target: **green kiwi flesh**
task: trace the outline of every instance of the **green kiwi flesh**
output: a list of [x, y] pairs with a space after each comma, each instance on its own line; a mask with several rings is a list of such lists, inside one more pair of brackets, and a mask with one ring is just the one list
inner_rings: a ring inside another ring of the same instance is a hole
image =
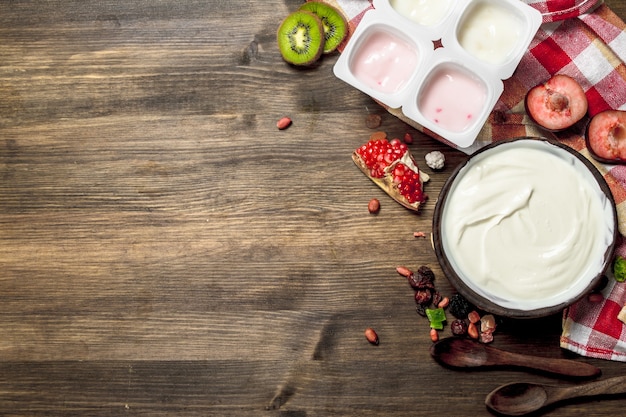
[[325, 42], [323, 52], [327, 54], [334, 51], [342, 42], [346, 38], [348, 31], [348, 25], [346, 19], [340, 11], [334, 7], [326, 3], [319, 1], [310, 1], [303, 4], [298, 10], [306, 10], [315, 14], [321, 19], [324, 29], [324, 34]]
[[288, 15], [283, 21], [279, 27], [277, 34], [277, 40], [279, 49], [284, 60], [289, 63], [296, 65], [309, 65], [318, 60], [323, 51], [324, 41], [324, 35], [323, 26], [320, 18], [313, 13], [303, 10], [298, 10]]

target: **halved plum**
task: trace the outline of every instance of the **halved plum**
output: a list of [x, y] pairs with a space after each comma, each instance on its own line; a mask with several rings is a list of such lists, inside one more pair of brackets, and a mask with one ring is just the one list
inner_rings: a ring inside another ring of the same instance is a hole
[[578, 82], [571, 77], [563, 74], [558, 74], [551, 77], [549, 80], [530, 89], [526, 96], [525, 104], [527, 113], [534, 122], [543, 127], [551, 131], [558, 131], [566, 129], [572, 126], [582, 119], [586, 115], [588, 108], [588, 102], [584, 91]]
[[594, 116], [587, 127], [586, 136], [587, 147], [592, 156], [600, 162], [626, 164], [626, 111], [618, 110], [606, 110]]

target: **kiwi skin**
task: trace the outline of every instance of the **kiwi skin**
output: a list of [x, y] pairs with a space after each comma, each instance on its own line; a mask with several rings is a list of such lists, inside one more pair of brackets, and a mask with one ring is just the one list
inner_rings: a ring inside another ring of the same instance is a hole
[[313, 13], [305, 10], [298, 10], [288, 15], [282, 22], [277, 31], [277, 41], [280, 52], [284, 60], [289, 63], [294, 65], [305, 66], [310, 65], [319, 59], [323, 51], [324, 41], [324, 31], [321, 19]]
[[310, 1], [303, 4], [298, 10], [306, 10], [315, 14], [321, 19], [324, 29], [324, 36], [325, 40], [323, 53], [326, 54], [330, 53], [336, 50], [346, 37], [348, 33], [348, 25], [346, 20], [342, 13], [336, 8], [326, 3], [319, 1]]

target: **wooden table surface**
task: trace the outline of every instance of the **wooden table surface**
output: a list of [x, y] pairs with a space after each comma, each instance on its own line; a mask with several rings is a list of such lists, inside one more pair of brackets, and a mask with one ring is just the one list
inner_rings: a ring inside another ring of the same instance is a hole
[[[274, 37], [279, 21], [301, 1], [151, 1], [5, 1], [0, 4], [0, 412], [1, 416], [175, 416], [490, 415], [483, 404], [486, 393], [501, 384], [522, 379], [570, 386], [571, 381], [507, 369], [484, 372], [460, 372], [441, 367], [430, 358], [428, 322], [416, 313], [412, 290], [395, 271], [396, 265], [433, 267], [441, 293], [454, 293], [441, 271], [428, 239], [413, 238], [413, 231], [430, 231], [434, 204], [443, 182], [465, 155], [420, 134], [386, 112], [365, 95], [335, 78], [331, 72], [338, 55], [325, 56], [315, 68], [300, 71], [282, 62]], [[442, 149], [449, 160], [444, 171], [433, 174], [426, 189], [431, 198], [417, 215], [392, 202], [353, 165], [349, 154], [372, 134], [364, 119], [371, 112], [383, 116], [381, 129], [393, 136], [411, 132], [417, 140], [410, 148], [419, 162], [429, 150]], [[570, 358], [601, 367], [603, 378], [625, 374], [626, 364], [580, 357], [559, 347], [560, 316], [505, 324], [499, 328], [492, 346], [557, 358]], [[626, 405], [624, 397], [551, 409], [549, 416], [620, 416]], [[378, 330], [380, 346], [369, 345], [362, 334], [367, 326]], [[275, 121], [287, 114], [295, 121], [289, 129], [278, 132]], [[382, 200], [381, 212], [373, 217], [366, 209], [371, 197]], [[620, 0], [606, 1], [624, 19], [626, 5]]]

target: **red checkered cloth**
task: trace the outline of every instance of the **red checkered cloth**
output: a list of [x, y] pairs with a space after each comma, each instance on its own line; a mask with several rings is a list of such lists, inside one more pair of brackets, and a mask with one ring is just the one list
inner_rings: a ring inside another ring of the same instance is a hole
[[[556, 139], [576, 150], [591, 160], [603, 175], [612, 191], [617, 206], [620, 235], [626, 236], [626, 165], [609, 165], [597, 163], [587, 152], [583, 131], [556, 134], [544, 131], [530, 121], [525, 112], [524, 103], [525, 94], [531, 88], [558, 73], [569, 75], [578, 81], [585, 91], [588, 99], [590, 116], [609, 109], [626, 110], [626, 24], [601, 0], [522, 0], [542, 13], [543, 23], [514, 75], [505, 82], [505, 89], [473, 146], [460, 150], [470, 153], [494, 141], [521, 136], [541, 136]], [[615, 360], [626, 361], [626, 325], [617, 319], [617, 314], [626, 302], [626, 284], [617, 284], [611, 276], [609, 284], [603, 291], [604, 301], [592, 303], [585, 299], [565, 310], [563, 314], [563, 331], [560, 341], [560, 346], [585, 356]], [[343, 10], [349, 19], [352, 33], [366, 11], [372, 8], [371, 2], [366, 0], [329, 0]], [[451, 146], [447, 141], [405, 117], [400, 111], [387, 108], [388, 111], [417, 129]], [[626, 256], [626, 242], [618, 244], [617, 253]]]

